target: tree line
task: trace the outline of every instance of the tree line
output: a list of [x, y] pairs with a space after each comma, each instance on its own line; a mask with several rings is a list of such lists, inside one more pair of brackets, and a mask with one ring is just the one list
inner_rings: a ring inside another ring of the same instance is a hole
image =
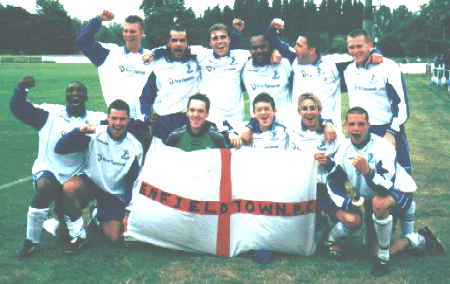
[[[250, 36], [263, 34], [273, 17], [282, 18], [285, 22], [285, 29], [280, 33], [282, 40], [293, 46], [299, 35], [307, 31], [319, 34], [323, 40], [324, 52], [346, 52], [346, 36], [351, 30], [362, 27], [364, 6], [361, 0], [323, 0], [318, 6], [311, 0], [273, 0], [270, 6], [268, 0], [235, 0], [233, 7], [226, 6], [222, 9], [218, 6], [206, 9], [202, 15], [196, 16], [193, 10], [185, 7], [184, 0], [143, 0], [140, 9], [144, 11], [146, 35], [143, 42], [144, 47], [151, 48], [166, 44], [166, 35], [171, 26], [178, 24], [188, 29], [190, 44], [200, 44], [208, 47], [207, 29], [215, 23], [221, 22], [229, 26], [234, 18], [239, 18], [245, 21], [245, 26], [241, 48], [248, 48]], [[75, 44], [76, 37], [87, 22], [82, 22], [76, 18], [72, 19], [58, 0], [36, 0], [37, 14], [31, 14], [21, 7], [0, 5], [0, 26], [2, 30], [0, 37], [0, 52], [10, 54], [75, 54], [79, 52]], [[377, 8], [374, 17], [377, 45], [385, 56], [427, 56], [428, 48], [426, 38], [442, 38], [443, 26], [439, 18], [443, 11], [450, 8], [450, 4], [445, 0], [432, 0], [427, 4], [422, 5], [419, 12], [412, 13], [403, 5], [392, 11], [387, 6]], [[124, 44], [122, 34], [122, 24], [112, 23], [108, 26], [102, 26], [96, 37], [97, 41]]]

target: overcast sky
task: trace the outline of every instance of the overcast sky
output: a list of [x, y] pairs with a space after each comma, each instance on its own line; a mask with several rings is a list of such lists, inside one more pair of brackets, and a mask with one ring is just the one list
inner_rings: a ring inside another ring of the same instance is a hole
[[[104, 9], [111, 10], [116, 16], [115, 21], [122, 22], [129, 14], [137, 14], [143, 16], [143, 12], [138, 9], [143, 0], [112, 1], [110, 0], [59, 0], [65, 9], [72, 18], [76, 17], [82, 21], [86, 21], [99, 14]], [[185, 0], [185, 7], [191, 7], [197, 15], [201, 14], [206, 10], [208, 6], [212, 8], [218, 4], [222, 8], [228, 5], [233, 9], [234, 0], [211, 0], [207, 1], [191, 0]], [[411, 11], [418, 11], [420, 5], [429, 3], [429, 0], [372, 0], [373, 5], [385, 5], [391, 8], [391, 11], [401, 5], [405, 5]], [[0, 0], [0, 2], [3, 6], [10, 5], [23, 7], [31, 13], [35, 13], [36, 7], [35, 0]], [[318, 6], [322, 0], [315, 0]], [[366, 2], [362, 0], [362, 4]]]

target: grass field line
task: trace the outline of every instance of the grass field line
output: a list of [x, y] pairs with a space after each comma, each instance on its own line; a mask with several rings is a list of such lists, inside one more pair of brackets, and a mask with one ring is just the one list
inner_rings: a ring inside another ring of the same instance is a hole
[[31, 176], [11, 182], [8, 183], [0, 186], [0, 190], [5, 189], [10, 187], [21, 183], [26, 182], [33, 179], [33, 178], [32, 174]]

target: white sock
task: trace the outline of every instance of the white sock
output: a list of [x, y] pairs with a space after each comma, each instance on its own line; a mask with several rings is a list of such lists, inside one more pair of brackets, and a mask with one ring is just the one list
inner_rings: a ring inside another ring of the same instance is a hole
[[375, 214], [373, 214], [372, 217], [374, 221], [374, 225], [378, 241], [379, 247], [378, 254], [378, 258], [383, 259], [387, 261], [389, 260], [389, 247], [392, 233], [393, 223], [393, 219], [392, 215], [390, 215], [385, 219], [381, 219], [381, 220], [376, 218]]
[[414, 228], [415, 212], [415, 202], [413, 201], [410, 207], [405, 212], [405, 213], [400, 216], [399, 216], [402, 233], [403, 237], [413, 233]]
[[48, 211], [50, 209], [46, 208], [40, 209], [29, 207], [29, 209], [27, 215], [27, 239], [31, 240], [34, 243], [39, 243], [43, 225], [43, 222], [47, 219]]
[[331, 242], [335, 242], [339, 240], [341, 238], [353, 234], [358, 231], [356, 230], [354, 230], [347, 227], [344, 223], [340, 222], [339, 222], [329, 231], [328, 236], [328, 241]]
[[54, 218], [52, 218], [47, 220], [43, 223], [43, 227], [46, 231], [54, 236], [57, 236], [57, 230], [59, 226], [59, 221]]
[[73, 237], [77, 237], [86, 238], [86, 232], [83, 225], [84, 225], [84, 222], [82, 216], [81, 216], [76, 220], [72, 222], [70, 218], [71, 217], [69, 217], [65, 215], [64, 217], [65, 217], [67, 225], [69, 231], [69, 235]]
[[98, 225], [96, 226], [100, 226], [100, 222], [97, 217], [97, 208], [96, 208], [92, 211], [91, 220], [92, 220]]
[[417, 233], [414, 232], [404, 236], [409, 239], [411, 243], [409, 247], [409, 249], [413, 249], [418, 248], [425, 245], [425, 241], [426, 242], [424, 237]]

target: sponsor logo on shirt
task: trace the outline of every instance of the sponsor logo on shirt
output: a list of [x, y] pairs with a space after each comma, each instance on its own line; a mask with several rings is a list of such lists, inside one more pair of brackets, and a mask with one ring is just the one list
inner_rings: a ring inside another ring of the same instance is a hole
[[312, 77], [312, 75], [305, 73], [307, 72], [303, 70], [301, 71], [302, 77]]
[[[236, 67], [232, 67], [228, 68], [221, 68], [217, 70], [226, 71], [231, 71], [236, 70]], [[216, 68], [211, 66], [206, 66], [206, 68], [210, 73], [212, 70], [216, 70]]]
[[250, 85], [253, 90], [255, 90], [259, 88], [264, 88], [268, 89], [275, 88], [279, 88], [280, 86], [280, 84], [252, 84]]
[[192, 76], [187, 78], [177, 79], [169, 78], [168, 80], [169, 84], [183, 83], [186, 82], [196, 79], [194, 78], [196, 77]]
[[196, 146], [201, 146], [201, 141], [191, 141], [191, 145]]
[[108, 159], [101, 154], [98, 154], [98, 161], [109, 163], [113, 165], [121, 166], [125, 166], [125, 163], [123, 162], [116, 162], [110, 159]]
[[134, 70], [126, 68], [126, 67], [122, 65], [120, 66], [119, 67], [119, 68], [122, 74], [123, 73], [125, 72], [130, 73], [144, 75], [145, 73], [145, 71], [138, 70]]

